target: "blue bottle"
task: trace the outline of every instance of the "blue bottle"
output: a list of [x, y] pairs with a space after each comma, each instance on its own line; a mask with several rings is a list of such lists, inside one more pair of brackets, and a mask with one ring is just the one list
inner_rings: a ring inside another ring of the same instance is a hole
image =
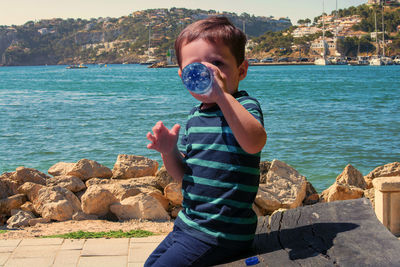
[[211, 70], [207, 68], [204, 64], [195, 62], [186, 66], [182, 71], [182, 80], [186, 88], [192, 92], [198, 94], [207, 94], [212, 88], [213, 80], [213, 76]]

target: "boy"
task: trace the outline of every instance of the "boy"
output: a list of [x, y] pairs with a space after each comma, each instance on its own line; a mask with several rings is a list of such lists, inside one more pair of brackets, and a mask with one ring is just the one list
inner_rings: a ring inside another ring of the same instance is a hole
[[147, 259], [145, 266], [204, 266], [213, 265], [234, 256], [250, 246], [254, 237], [257, 221], [257, 217], [251, 208], [258, 189], [260, 152], [266, 142], [266, 133], [263, 126], [263, 116], [259, 103], [243, 91], [238, 91], [239, 82], [247, 76], [248, 62], [244, 59], [246, 36], [224, 17], [210, 17], [190, 25], [181, 32], [175, 43], [175, 49], [179, 66], [178, 74], [182, 76], [182, 70], [186, 65], [196, 62], [201, 62], [213, 71], [214, 83], [211, 93], [204, 95], [190, 94], [202, 103], [192, 110], [188, 119], [182, 143], [187, 149], [182, 154], [177, 147], [180, 127], [177, 123], [170, 131], [159, 121], [147, 135], [150, 142], [146, 147], [160, 151], [166, 170], [175, 180], [182, 182], [183, 208], [175, 220], [174, 229]]

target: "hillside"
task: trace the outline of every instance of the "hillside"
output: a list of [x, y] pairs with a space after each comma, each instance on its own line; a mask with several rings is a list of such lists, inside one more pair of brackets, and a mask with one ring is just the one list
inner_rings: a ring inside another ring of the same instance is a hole
[[270, 17], [257, 17], [244, 13], [240, 15], [233, 13], [218, 13], [213, 10], [192, 10], [180, 8], [172, 8], [170, 9], [154, 9], [135, 12], [127, 16], [116, 18], [101, 18], [88, 20], [78, 19], [62, 19], [42, 20], [35, 22], [31, 21], [19, 26], [0, 26], [0, 65], [31, 65], [52, 64], [97, 63], [104, 62], [111, 63], [138, 62], [146, 60], [149, 56], [164, 58], [168, 50], [173, 48], [173, 43], [178, 34], [184, 27], [193, 22], [211, 15], [226, 15], [237, 27], [244, 28], [249, 37], [257, 37], [268, 31], [275, 32], [289, 28], [293, 24], [287, 19], [274, 19]]

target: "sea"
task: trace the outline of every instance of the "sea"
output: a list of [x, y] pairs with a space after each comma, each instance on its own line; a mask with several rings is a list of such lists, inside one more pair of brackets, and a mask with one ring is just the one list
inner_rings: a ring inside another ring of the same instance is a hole
[[[0, 67], [0, 173], [13, 171], [19, 166], [34, 168], [46, 173], [49, 167], [58, 162], [75, 162], [84, 158], [94, 160], [112, 169], [119, 154], [141, 155], [162, 163], [158, 152], [148, 149], [146, 135], [157, 121], [163, 121], [168, 128], [176, 123], [181, 124], [183, 130], [188, 113], [197, 102], [184, 87], [177, 73], [177, 68], [151, 69], [143, 65], [128, 64], [100, 66], [89, 64], [87, 69], [68, 69], [64, 66], [44, 66]], [[258, 99], [263, 109], [265, 126], [268, 137], [267, 143], [262, 152], [262, 161], [270, 161], [276, 159], [286, 162], [309, 180], [319, 192], [330, 186], [349, 163], [365, 175], [378, 166], [400, 160], [400, 66], [250, 66], [247, 77], [240, 83], [240, 88]]]

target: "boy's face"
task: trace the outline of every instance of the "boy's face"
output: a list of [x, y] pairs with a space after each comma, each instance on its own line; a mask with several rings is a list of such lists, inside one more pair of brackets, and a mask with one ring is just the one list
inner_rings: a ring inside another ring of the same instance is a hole
[[[236, 59], [231, 52], [228, 46], [227, 46], [221, 42], [214, 44], [203, 39], [198, 39], [188, 43], [184, 44], [181, 49], [181, 65], [182, 69], [189, 64], [196, 62], [206, 62], [211, 64], [218, 68], [222, 77], [226, 80], [226, 88], [221, 88], [226, 92], [230, 94], [237, 92], [239, 82], [246, 77], [248, 65], [247, 61], [245, 61], [238, 67], [237, 64]], [[181, 69], [179, 69], [179, 74], [181, 77]]]

